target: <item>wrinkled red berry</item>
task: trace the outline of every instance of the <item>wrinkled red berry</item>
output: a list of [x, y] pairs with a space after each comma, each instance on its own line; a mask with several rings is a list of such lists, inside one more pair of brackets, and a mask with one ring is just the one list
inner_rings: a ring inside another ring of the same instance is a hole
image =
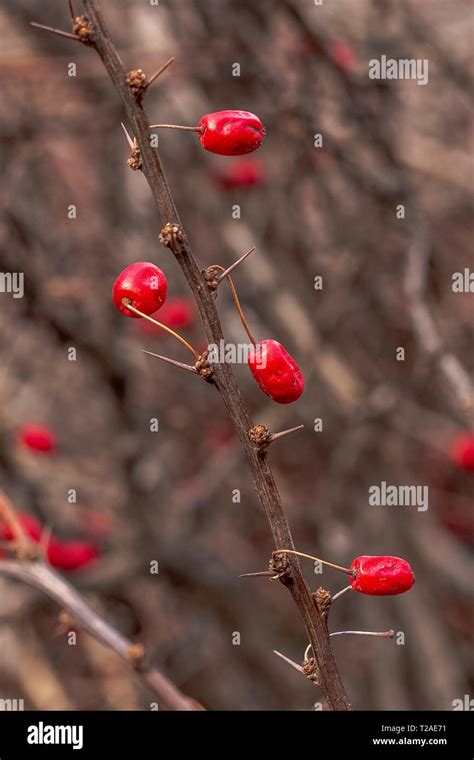
[[391, 556], [361, 556], [354, 559], [350, 569], [355, 572], [350, 581], [352, 588], [358, 592], [371, 595], [394, 595], [406, 592], [414, 585], [415, 577], [407, 560]]
[[51, 539], [48, 545], [48, 549], [47, 553], [48, 559], [52, 566], [63, 571], [75, 571], [89, 566], [99, 555], [99, 551], [97, 547], [89, 542], [81, 541], [73, 541], [61, 542], [54, 539]]
[[19, 432], [19, 442], [25, 447], [33, 451], [41, 453], [52, 453], [56, 447], [56, 437], [52, 430], [45, 425], [31, 423], [23, 426]]
[[197, 126], [204, 129], [198, 133], [201, 144], [207, 150], [213, 153], [223, 155], [241, 155], [253, 152], [259, 148], [265, 135], [265, 130], [259, 118], [255, 115], [247, 111], [225, 110], [204, 115]]
[[114, 303], [117, 309], [129, 317], [136, 318], [140, 316], [127, 309], [122, 299], [128, 299], [133, 307], [146, 314], [150, 315], [159, 309], [165, 301], [167, 292], [167, 280], [164, 272], [151, 262], [137, 262], [128, 266], [119, 274], [114, 283], [112, 293]]
[[297, 400], [302, 394], [304, 390], [304, 378], [296, 362], [280, 343], [271, 339], [257, 342], [250, 352], [248, 362], [251, 371], [257, 383], [263, 392], [277, 403], [287, 404]]
[[474, 435], [473, 431], [457, 436], [452, 445], [451, 452], [452, 461], [459, 467], [470, 471], [474, 471]]
[[244, 159], [246, 158], [227, 163], [225, 169], [224, 167], [214, 175], [216, 183], [224, 190], [231, 190], [236, 188], [249, 187], [261, 184], [264, 180], [265, 175], [263, 163], [256, 159]]

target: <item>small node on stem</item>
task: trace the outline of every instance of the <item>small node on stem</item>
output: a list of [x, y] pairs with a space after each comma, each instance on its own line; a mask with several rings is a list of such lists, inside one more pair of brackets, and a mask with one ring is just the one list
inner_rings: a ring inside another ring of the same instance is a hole
[[141, 152], [138, 143], [137, 139], [135, 137], [132, 139], [125, 126], [121, 121], [121, 125], [123, 129], [129, 146], [131, 150], [131, 155], [129, 159], [127, 159], [127, 163], [130, 168], [135, 171], [141, 169], [142, 165], [141, 156]]
[[129, 71], [126, 77], [126, 83], [137, 101], [140, 102], [146, 89], [147, 85], [147, 81], [146, 76], [142, 69], [133, 69]]
[[93, 27], [90, 21], [86, 15], [81, 15], [75, 17], [73, 21], [73, 32], [82, 43], [88, 45], [92, 45]]
[[271, 435], [270, 431], [268, 427], [262, 424], [257, 424], [249, 430], [248, 435], [251, 442], [260, 448], [265, 447], [269, 443]]
[[202, 355], [198, 356], [194, 366], [196, 371], [202, 379], [207, 381], [211, 381], [213, 374], [213, 370], [208, 360], [208, 351], [205, 351]]
[[143, 645], [139, 643], [135, 643], [129, 645], [126, 651], [126, 657], [129, 662], [137, 669], [142, 665], [145, 657], [145, 651]]
[[167, 222], [164, 226], [161, 231], [159, 237], [160, 242], [166, 247], [173, 249], [175, 244], [181, 244], [184, 240], [184, 235], [182, 229], [179, 224]]
[[328, 615], [332, 600], [330, 592], [323, 588], [324, 587], [319, 587], [316, 591], [312, 593], [312, 598], [313, 598], [320, 613], [322, 618], [326, 620]]

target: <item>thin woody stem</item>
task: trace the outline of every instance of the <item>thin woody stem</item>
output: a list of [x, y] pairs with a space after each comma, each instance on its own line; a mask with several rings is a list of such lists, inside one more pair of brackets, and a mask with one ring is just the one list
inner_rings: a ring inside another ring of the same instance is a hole
[[321, 563], [329, 567], [336, 569], [352, 576], [353, 572], [349, 569], [341, 566], [321, 559], [308, 554], [303, 553], [295, 550], [285, 549], [278, 549], [273, 552], [273, 555], [280, 554], [290, 554], [313, 560]]
[[199, 354], [184, 338], [167, 326], [163, 324], [149, 316], [137, 309], [128, 302], [128, 299], [122, 299], [123, 305], [129, 310], [159, 327], [171, 335], [187, 347], [189, 351], [191, 351], [196, 359], [199, 359]]
[[[227, 274], [225, 276], [229, 284], [231, 290], [232, 296], [234, 301], [242, 323], [245, 330], [251, 342], [255, 347], [256, 343], [256, 340], [252, 334], [245, 316], [234, 284], [230, 276]], [[222, 276], [223, 278], [226, 271], [225, 268], [217, 264], [215, 264], [208, 268], [211, 269], [217, 269], [221, 270], [224, 274]]]
[[150, 129], [161, 128], [167, 128], [180, 130], [185, 131], [190, 131], [203, 133], [205, 128], [196, 126], [195, 127], [189, 126], [178, 125], [168, 124], [154, 124], [150, 125]]

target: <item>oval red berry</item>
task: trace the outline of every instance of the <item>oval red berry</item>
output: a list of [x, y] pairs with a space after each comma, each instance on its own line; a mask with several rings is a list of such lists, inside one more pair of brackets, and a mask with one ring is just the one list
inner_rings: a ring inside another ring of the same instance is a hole
[[46, 426], [34, 423], [30, 423], [23, 426], [19, 432], [19, 441], [24, 447], [36, 452], [43, 453], [52, 453], [56, 447], [56, 437], [52, 430]]
[[165, 301], [167, 293], [167, 280], [164, 272], [155, 265], [148, 262], [137, 262], [128, 266], [119, 274], [114, 283], [112, 293], [114, 303], [117, 309], [127, 316], [134, 318], [140, 317], [128, 309], [126, 304], [127, 300], [133, 307], [149, 316], [159, 309]]
[[350, 581], [352, 588], [357, 592], [370, 595], [395, 595], [403, 593], [411, 589], [415, 581], [414, 573], [406, 560], [392, 556], [370, 556], [364, 555], [354, 559], [350, 568], [354, 573]]
[[277, 403], [286, 404], [296, 401], [302, 394], [304, 390], [304, 379], [301, 371], [295, 361], [282, 345], [273, 339], [267, 339], [256, 343], [250, 352], [248, 361], [249, 367], [257, 383], [263, 392]]
[[247, 154], [257, 150], [261, 145], [265, 134], [265, 130], [260, 120], [256, 115], [246, 111], [226, 110], [203, 115], [198, 125], [202, 130], [199, 134], [199, 138], [203, 147], [210, 152], [217, 154], [231, 156]]

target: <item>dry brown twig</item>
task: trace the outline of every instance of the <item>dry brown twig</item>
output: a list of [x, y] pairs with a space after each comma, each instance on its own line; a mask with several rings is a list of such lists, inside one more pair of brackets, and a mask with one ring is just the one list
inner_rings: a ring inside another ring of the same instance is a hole
[[39, 547], [27, 536], [10, 501], [4, 493], [0, 491], [0, 519], [7, 523], [15, 538], [10, 548], [17, 554], [17, 559], [3, 559], [0, 563], [0, 575], [23, 582], [41, 591], [59, 604], [71, 617], [77, 627], [88, 633], [96, 640], [112, 650], [124, 661], [131, 666], [158, 698], [160, 705], [171, 710], [189, 711], [203, 708], [182, 693], [167, 677], [147, 663], [143, 646], [129, 640], [101, 617], [82, 597], [73, 586], [56, 572], [42, 558], [32, 559], [27, 558], [38, 554]]
[[[140, 167], [150, 186], [163, 226], [160, 240], [176, 257], [196, 301], [209, 343], [218, 344], [224, 338], [212, 291], [196, 263], [186, 234], [183, 228], [157, 151], [150, 143], [150, 125], [140, 99], [127, 82], [127, 72], [110, 37], [96, 0], [84, 0], [85, 17], [81, 17], [86, 25], [87, 35], [82, 41], [98, 53], [122, 100], [140, 151]], [[249, 432], [254, 426], [230, 364], [213, 365], [213, 381], [223, 400], [249, 463], [259, 501], [267, 516], [276, 548], [294, 549], [294, 545], [286, 514], [267, 457], [249, 438]], [[317, 607], [295, 556], [288, 556], [284, 562], [285, 567], [278, 578], [289, 590], [304, 622], [307, 637], [312, 646], [317, 663], [318, 683], [331, 710], [349, 710], [350, 706], [331, 646], [327, 624]]]

